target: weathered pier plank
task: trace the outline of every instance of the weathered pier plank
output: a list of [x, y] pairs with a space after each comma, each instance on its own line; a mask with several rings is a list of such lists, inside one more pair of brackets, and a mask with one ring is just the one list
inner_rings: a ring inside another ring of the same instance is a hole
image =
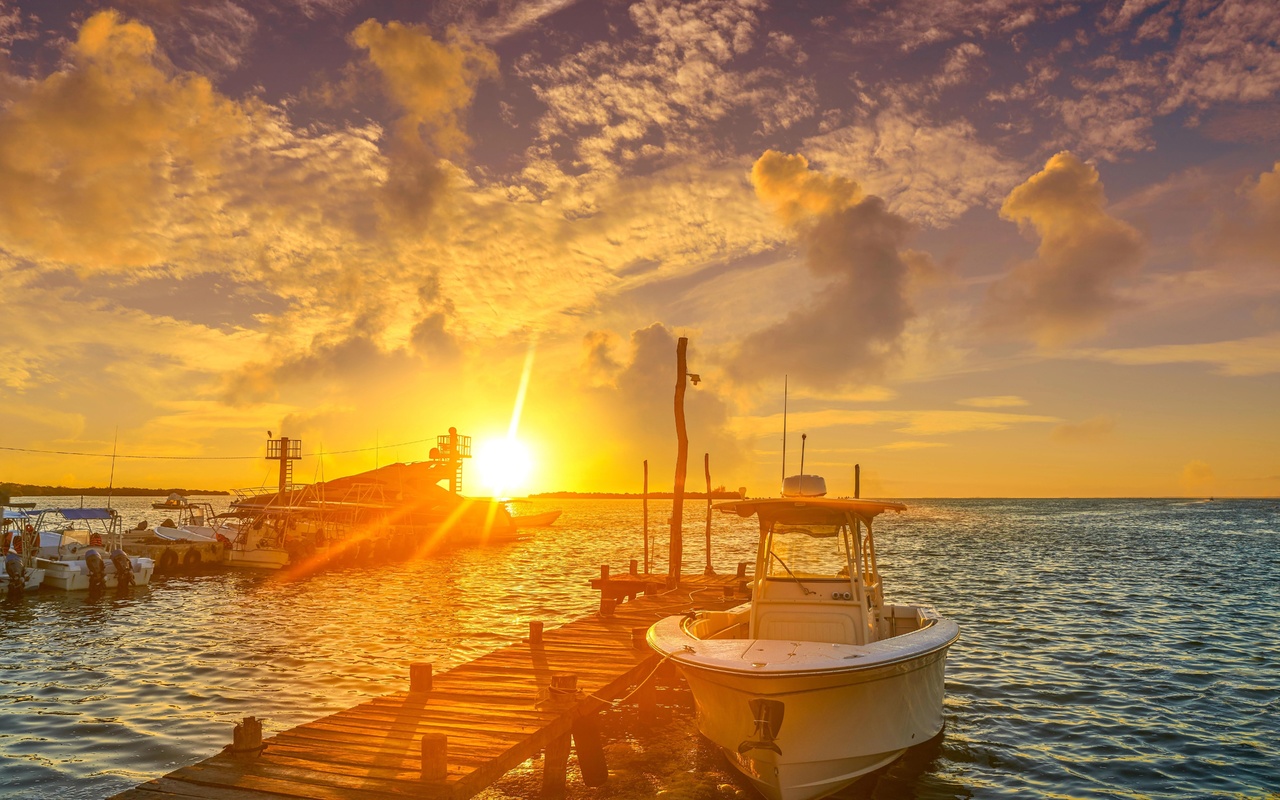
[[[572, 745], [578, 750], [584, 783], [600, 786], [608, 777], [594, 715], [652, 674], [659, 660], [635, 633], [662, 617], [696, 607], [728, 607], [743, 601], [746, 587], [745, 573], [685, 578], [679, 591], [664, 593], [662, 576], [625, 573], [611, 575], [607, 567], [592, 585], [602, 594], [601, 612], [550, 630], [532, 623], [529, 638], [435, 675], [428, 665], [414, 665], [412, 687], [427, 690], [391, 693], [266, 738], [263, 750], [243, 753], [224, 752], [114, 796], [118, 800], [156, 800], [188, 798], [207, 800], [263, 800], [267, 797], [320, 798], [324, 800], [362, 800], [403, 797], [465, 800], [537, 753], [545, 752], [543, 796], [553, 797], [564, 793], [565, 765]], [[652, 690], [640, 691], [641, 703], [652, 702]]]

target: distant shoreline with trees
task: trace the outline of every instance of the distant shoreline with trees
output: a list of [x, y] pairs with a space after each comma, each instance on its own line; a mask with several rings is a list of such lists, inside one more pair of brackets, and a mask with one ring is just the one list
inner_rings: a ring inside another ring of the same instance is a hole
[[184, 495], [230, 495], [229, 491], [219, 490], [176, 488], [108, 487], [74, 487], [7, 483], [0, 483], [0, 497], [8, 498], [19, 497], [73, 496], [157, 497], [165, 497], [173, 493]]

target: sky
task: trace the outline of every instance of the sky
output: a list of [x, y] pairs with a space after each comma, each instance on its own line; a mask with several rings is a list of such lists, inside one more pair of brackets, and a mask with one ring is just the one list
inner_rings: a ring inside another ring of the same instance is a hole
[[[654, 491], [672, 488], [676, 337], [689, 337], [689, 369], [702, 377], [687, 393], [692, 488], [709, 452], [713, 484], [774, 495], [783, 473], [799, 473], [800, 434], [806, 434], [804, 472], [824, 474], [832, 494], [851, 494], [853, 464], [861, 464], [863, 496], [1278, 496], [1280, 484], [1280, 6], [1268, 0], [824, 2], [745, 0], [444, 0], [122, 0], [118, 3], [0, 0], [0, 448], [0, 482], [229, 488], [272, 482], [266, 431], [304, 441], [294, 480], [311, 481], [426, 457], [432, 440], [453, 425], [481, 446], [510, 438], [528, 450], [529, 474], [507, 491], [640, 490], [645, 458]], [[786, 468], [782, 463], [783, 383], [788, 386]], [[480, 491], [483, 468], [464, 477], [464, 490]]]

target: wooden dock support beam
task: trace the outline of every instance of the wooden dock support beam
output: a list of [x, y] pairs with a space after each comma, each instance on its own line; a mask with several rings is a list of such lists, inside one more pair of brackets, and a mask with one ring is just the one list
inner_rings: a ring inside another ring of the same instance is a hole
[[448, 778], [447, 740], [447, 734], [428, 733], [423, 735], [421, 743], [421, 779], [428, 781], [442, 781]]
[[571, 747], [571, 734], [565, 734], [549, 742], [544, 751], [544, 760], [543, 781], [541, 796], [545, 800], [557, 800], [564, 797], [566, 782], [567, 762]]
[[431, 691], [432, 687], [432, 663], [428, 662], [416, 662], [410, 664], [410, 693], [422, 693]]
[[645, 726], [653, 724], [657, 720], [658, 714], [656, 679], [656, 674], [651, 674], [644, 679], [644, 683], [637, 687], [636, 694], [640, 723]]
[[529, 635], [528, 640], [531, 647], [541, 647], [543, 644], [543, 632], [544, 624], [540, 621], [529, 621]]
[[572, 737], [584, 783], [587, 787], [598, 787], [607, 784], [608, 772], [605, 754], [600, 736], [598, 714], [588, 713], [578, 718], [574, 723], [572, 730]]

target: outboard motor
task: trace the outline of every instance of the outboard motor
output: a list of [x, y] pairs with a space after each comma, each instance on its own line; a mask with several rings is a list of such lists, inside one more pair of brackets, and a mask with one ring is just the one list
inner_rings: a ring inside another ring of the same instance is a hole
[[132, 568], [132, 564], [128, 556], [121, 549], [117, 548], [112, 552], [110, 557], [116, 571], [117, 577], [117, 590], [130, 586], [135, 583]]
[[105, 562], [100, 552], [96, 549], [91, 548], [85, 552], [86, 567], [88, 571], [90, 591], [99, 591], [105, 588], [106, 581], [105, 576]]
[[5, 557], [5, 572], [9, 580], [9, 594], [21, 594], [25, 588], [25, 570], [22, 558], [15, 553], [8, 553]]

